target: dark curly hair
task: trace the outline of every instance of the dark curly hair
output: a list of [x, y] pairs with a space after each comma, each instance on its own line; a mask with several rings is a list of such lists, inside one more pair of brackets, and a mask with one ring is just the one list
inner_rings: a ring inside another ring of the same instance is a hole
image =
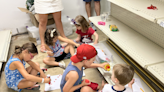
[[53, 31], [53, 37], [51, 37], [51, 31], [54, 29], [47, 29], [45, 33], [45, 43], [48, 45], [53, 45], [53, 39], [58, 36], [57, 29], [54, 33]]

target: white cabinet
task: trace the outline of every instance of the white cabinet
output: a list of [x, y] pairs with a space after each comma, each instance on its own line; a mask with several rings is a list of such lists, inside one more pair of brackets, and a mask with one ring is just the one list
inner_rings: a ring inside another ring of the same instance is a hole
[[9, 48], [11, 39], [11, 34], [12, 36], [11, 30], [3, 30], [5, 31], [0, 31], [0, 41], [1, 39], [0, 46], [0, 70], [2, 67], [2, 63], [5, 62], [6, 62]]

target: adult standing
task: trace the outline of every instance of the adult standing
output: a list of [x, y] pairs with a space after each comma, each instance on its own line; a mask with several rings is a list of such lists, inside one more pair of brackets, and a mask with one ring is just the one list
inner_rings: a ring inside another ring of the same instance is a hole
[[44, 36], [46, 29], [47, 22], [48, 18], [48, 14], [52, 13], [53, 14], [53, 18], [54, 18], [57, 29], [62, 37], [66, 37], [63, 30], [63, 26], [61, 20], [61, 11], [64, 9], [62, 5], [62, 1], [60, 0], [35, 0], [35, 11], [38, 15], [39, 13], [39, 31], [41, 42], [41, 47], [40, 49], [43, 53], [46, 49], [47, 48], [49, 47], [45, 44], [44, 37]]
[[[91, 1], [93, 0], [83, 0], [85, 3], [86, 1], [85, 6], [88, 18], [91, 17]], [[100, 8], [101, 8], [100, 4], [100, 0], [94, 0], [94, 4], [95, 8], [94, 6], [97, 17], [98, 16], [100, 16]], [[95, 25], [94, 27], [93, 22], [92, 24], [90, 20], [89, 22], [90, 24], [94, 30], [96, 30]]]

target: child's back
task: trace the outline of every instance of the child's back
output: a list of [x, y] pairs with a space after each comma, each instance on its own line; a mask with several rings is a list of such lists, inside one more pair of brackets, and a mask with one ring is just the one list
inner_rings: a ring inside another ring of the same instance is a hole
[[[83, 69], [82, 67], [81, 71], [82, 70], [81, 72], [76, 66], [72, 65], [72, 63], [71, 61], [65, 70], [64, 74], [63, 72], [62, 80], [60, 85], [61, 89], [61, 92], [63, 92], [63, 88], [66, 82], [65, 78], [67, 74], [71, 71], [76, 71], [77, 72], [79, 76], [77, 81], [76, 81], [74, 85], [78, 85], [80, 82], [82, 78], [83, 72], [82, 68]], [[79, 92], [79, 90], [76, 91]], [[76, 92], [75, 90], [74, 92]]]
[[[131, 66], [123, 64], [116, 64], [113, 68], [111, 79], [115, 84], [116, 85], [105, 84], [103, 90], [102, 88], [102, 92], [133, 92], [132, 89], [132, 85], [134, 82], [134, 80], [132, 80], [134, 75], [134, 70]], [[125, 87], [126, 84], [128, 84], [128, 87]]]
[[103, 92], [133, 92], [131, 88], [127, 87], [126, 87], [122, 90], [115, 90], [113, 86], [114, 85], [107, 84], [105, 85], [104, 86], [104, 87], [102, 91]]

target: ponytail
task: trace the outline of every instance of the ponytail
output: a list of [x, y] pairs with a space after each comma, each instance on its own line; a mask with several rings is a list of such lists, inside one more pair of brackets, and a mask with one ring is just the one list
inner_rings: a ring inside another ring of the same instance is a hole
[[15, 50], [14, 54], [18, 54], [22, 53], [22, 51], [27, 49], [29, 52], [34, 53], [38, 53], [38, 51], [34, 43], [25, 43], [22, 47], [18, 46], [15, 46]]
[[14, 54], [20, 54], [22, 51], [22, 47], [18, 46], [15, 46], [15, 50]]

